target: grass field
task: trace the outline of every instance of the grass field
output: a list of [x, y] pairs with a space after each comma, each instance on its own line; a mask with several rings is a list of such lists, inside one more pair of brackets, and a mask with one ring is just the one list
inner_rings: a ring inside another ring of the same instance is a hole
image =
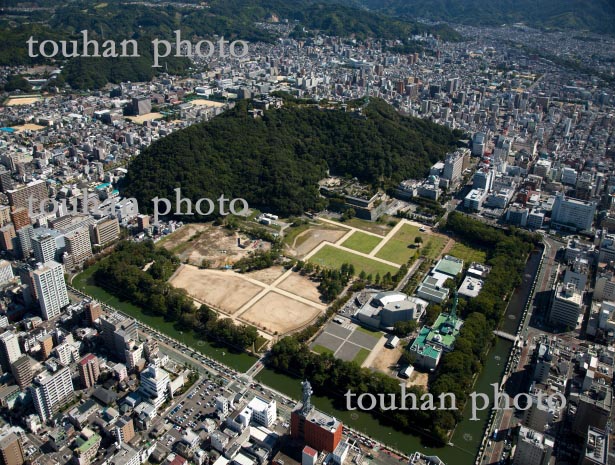
[[379, 244], [382, 239], [378, 237], [358, 231], [355, 231], [347, 240], [342, 243], [343, 246], [366, 254], [370, 252]]
[[294, 227], [290, 227], [285, 230], [284, 237], [284, 243], [288, 245], [292, 245], [298, 235], [307, 230], [311, 227], [310, 224], [304, 224]]
[[397, 232], [380, 250], [376, 255], [379, 258], [397, 263], [401, 265], [407, 263], [410, 258], [416, 253], [417, 249], [414, 241], [416, 237], [422, 237], [424, 245], [429, 241], [429, 234], [421, 233], [418, 227], [413, 225], [405, 224]]
[[439, 255], [446, 244], [448, 240], [446, 237], [436, 236], [431, 236], [427, 242], [421, 246], [421, 254], [430, 259], [435, 259]]
[[327, 244], [309, 259], [310, 262], [333, 269], [339, 269], [345, 262], [354, 266], [356, 275], [363, 271], [368, 274], [376, 275], [378, 272], [382, 276], [388, 272], [394, 274], [399, 270], [392, 266], [333, 247]]
[[448, 254], [458, 258], [464, 260], [464, 263], [468, 264], [472, 262], [476, 262], [484, 264], [486, 263], [486, 252], [480, 249], [470, 247], [458, 242], [456, 242], [453, 247]]
[[196, 350], [240, 371], [245, 372], [258, 360], [246, 353], [232, 353], [228, 347], [212, 343], [198, 338], [191, 331], [180, 331], [175, 328], [173, 323], [165, 320], [159, 316], [148, 315], [140, 308], [128, 302], [122, 301], [94, 284], [92, 275], [99, 265], [94, 265], [78, 275], [72, 280], [72, 286], [102, 302], [156, 329], [172, 338], [179, 340]]
[[370, 351], [364, 348], [361, 348], [360, 350], [353, 360], [353, 362], [357, 363], [358, 365], [362, 365], [363, 363], [369, 355]]
[[335, 353], [333, 351], [321, 345], [316, 345], [312, 347], [312, 349], [313, 351], [319, 354], [329, 353], [331, 354]]

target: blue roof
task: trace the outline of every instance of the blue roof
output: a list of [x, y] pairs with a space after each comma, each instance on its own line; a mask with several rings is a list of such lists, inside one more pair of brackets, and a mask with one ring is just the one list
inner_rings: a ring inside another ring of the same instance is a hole
[[6, 132], [11, 133], [15, 132], [15, 129], [10, 127], [1, 127], [0, 130]]

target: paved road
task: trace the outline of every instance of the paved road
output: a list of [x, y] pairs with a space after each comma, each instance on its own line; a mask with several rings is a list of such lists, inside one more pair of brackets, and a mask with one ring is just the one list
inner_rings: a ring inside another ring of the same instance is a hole
[[[524, 337], [530, 339], [535, 335], [542, 332], [534, 328], [530, 328], [529, 325], [532, 318], [532, 311], [535, 304], [537, 293], [543, 292], [551, 289], [552, 283], [551, 277], [553, 270], [557, 265], [555, 259], [561, 243], [556, 240], [545, 236], [543, 242], [545, 246], [544, 257], [542, 265], [536, 278], [536, 286], [534, 290], [534, 294], [530, 297], [530, 310], [527, 316], [524, 320], [520, 333]], [[515, 384], [508, 387], [508, 391], [514, 394], [520, 391], [522, 387], [521, 383], [524, 381], [523, 375], [526, 365], [530, 363], [531, 352], [534, 346], [530, 343], [522, 348], [518, 361], [512, 372], [518, 375], [514, 377]], [[513, 409], [509, 410], [500, 410], [496, 412], [496, 418], [493, 423], [494, 427], [490, 431], [496, 429], [500, 432], [505, 432], [510, 428], [515, 427], [517, 423]], [[500, 462], [504, 448], [504, 442], [502, 437], [500, 441], [491, 440], [491, 447], [487, 447], [483, 455], [481, 463], [488, 464], [495, 464]]]
[[[192, 353], [195, 350], [182, 342], [171, 338], [136, 319], [140, 327], [140, 331], [145, 332], [147, 336], [155, 338], [159, 343], [159, 347], [169, 355], [173, 354], [173, 358], [180, 361], [186, 361], [195, 366], [201, 371], [213, 373], [216, 376], [221, 377], [229, 381], [227, 388], [238, 388], [235, 377], [245, 376], [215, 360], [203, 355], [199, 355], [206, 360], [210, 360], [220, 368], [213, 368], [183, 353], [174, 347], [177, 346]], [[297, 400], [260, 383], [263, 387], [263, 391], [256, 391], [247, 387], [249, 391], [259, 395], [264, 395], [270, 398], [274, 396], [279, 402], [285, 403], [288, 407], [282, 407], [282, 415], [286, 414], [290, 415], [290, 408]], [[369, 438], [375, 444], [380, 453], [400, 461], [408, 461], [408, 457], [404, 454], [386, 445]], [[69, 292], [74, 296], [80, 299], [87, 298], [94, 299], [75, 288], [68, 286]], [[344, 430], [352, 433], [361, 438], [367, 438], [366, 435], [344, 425]], [[105, 311], [124, 313], [105, 304], [101, 303]], [[248, 372], [254, 374], [263, 367], [254, 368], [254, 365]], [[262, 359], [256, 363], [262, 365]], [[366, 453], [371, 449], [364, 448]], [[173, 401], [173, 405], [177, 404]], [[125, 316], [132, 318], [128, 315]]]

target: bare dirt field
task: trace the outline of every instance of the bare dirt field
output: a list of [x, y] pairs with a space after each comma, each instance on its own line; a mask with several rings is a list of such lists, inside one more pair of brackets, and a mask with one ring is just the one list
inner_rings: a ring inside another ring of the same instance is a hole
[[311, 280], [311, 279], [294, 272], [277, 285], [277, 287], [316, 303], [322, 303], [318, 289], [318, 283]]
[[137, 116], [131, 117], [126, 117], [133, 122], [138, 124], [142, 124], [143, 122], [148, 121], [159, 119], [160, 119], [164, 116], [160, 113], [154, 112], [153, 113], [149, 113]]
[[41, 130], [45, 128], [45, 126], [38, 125], [36, 124], [28, 123], [26, 124], [15, 126], [12, 128], [19, 132], [26, 130], [36, 131]]
[[225, 105], [225, 103], [223, 102], [219, 102], [210, 100], [202, 99], [196, 99], [190, 101], [191, 104], [199, 106], [216, 107], [221, 107]]
[[272, 267], [243, 274], [245, 276], [263, 283], [266, 284], [271, 284], [285, 272], [284, 268], [281, 266], [274, 266]]
[[273, 334], [283, 334], [300, 328], [314, 320], [321, 312], [320, 310], [275, 292], [268, 292], [265, 296], [240, 315], [239, 319], [244, 321], [266, 332]]
[[402, 354], [402, 348], [399, 346], [394, 349], [387, 348], [382, 345], [379, 352], [374, 356], [370, 367], [381, 372], [393, 377], [397, 376], [396, 366], [398, 361]]
[[231, 315], [262, 290], [261, 286], [246, 280], [240, 275], [231, 271], [227, 271], [200, 269], [190, 265], [185, 265], [171, 278], [170, 283], [175, 287], [185, 289], [189, 295], [198, 301], [209, 305], [221, 311]]
[[414, 386], [421, 386], [427, 389], [428, 385], [428, 374], [426, 373], [418, 372], [415, 370], [412, 374], [410, 378], [406, 383], [407, 387]]
[[41, 98], [39, 97], [23, 97], [21, 98], [12, 98], [8, 99], [5, 103], [5, 106], [10, 106], [27, 105], [32, 104], [41, 100]]
[[[182, 262], [198, 266], [202, 265], [205, 259], [209, 268], [219, 268], [227, 265], [231, 265], [247, 255], [252, 251], [270, 249], [270, 244], [259, 240], [251, 241], [246, 235], [215, 226], [209, 224], [188, 224], [161, 240], [158, 244], [177, 255]], [[241, 241], [242, 247], [237, 245], [238, 237]]]
[[312, 228], [298, 235], [289, 250], [290, 254], [300, 258], [305, 256], [322, 242], [326, 241], [334, 243], [346, 234], [348, 233], [348, 230], [343, 230], [319, 228]]

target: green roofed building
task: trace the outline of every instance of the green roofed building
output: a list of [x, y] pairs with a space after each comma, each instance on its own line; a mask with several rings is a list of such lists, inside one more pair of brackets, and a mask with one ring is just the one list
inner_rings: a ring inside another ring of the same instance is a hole
[[449, 255], [446, 255], [438, 262], [434, 268], [434, 271], [454, 277], [460, 274], [463, 270], [464, 263], [463, 260], [457, 258]]
[[102, 440], [101, 436], [85, 427], [81, 434], [75, 441], [76, 448], [73, 451], [74, 461], [81, 465], [89, 465], [96, 456]]
[[457, 295], [455, 293], [455, 301], [451, 313], [444, 313], [440, 314], [432, 327], [425, 326], [420, 330], [419, 334], [410, 346], [409, 351], [417, 356], [415, 365], [432, 370], [435, 369], [440, 360], [442, 354], [453, 350], [455, 341], [463, 324], [463, 320], [459, 319], [456, 314]]

